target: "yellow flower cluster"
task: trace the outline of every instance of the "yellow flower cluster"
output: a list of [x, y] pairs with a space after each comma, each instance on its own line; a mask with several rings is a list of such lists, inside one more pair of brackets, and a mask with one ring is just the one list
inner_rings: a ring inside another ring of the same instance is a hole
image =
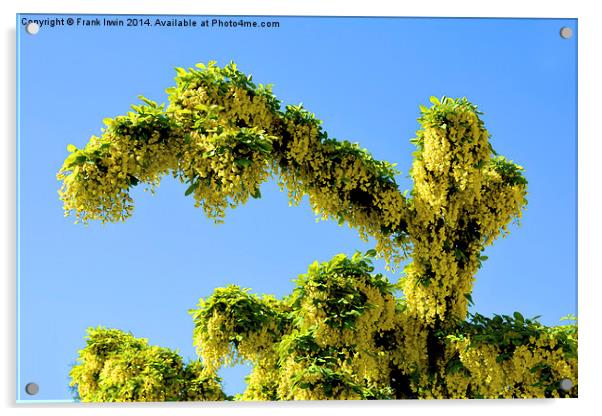
[[155, 346], [149, 346], [146, 339], [135, 338], [131, 335], [115, 329], [101, 328], [89, 328], [86, 346], [80, 353], [78, 360], [71, 370], [71, 387], [75, 390], [77, 399], [86, 402], [135, 402], [223, 400], [225, 396], [220, 388], [219, 379], [212, 375], [204, 375], [202, 365], [198, 362], [183, 363], [182, 358], [176, 353], [166, 348]]
[[197, 349], [199, 355], [203, 360], [207, 373], [213, 373], [222, 366], [235, 364], [246, 360], [256, 364], [273, 356], [273, 345], [281, 337], [285, 321], [283, 311], [286, 307], [281, 302], [270, 296], [260, 298], [251, 294], [237, 286], [231, 285], [224, 288], [218, 288], [208, 300], [201, 299], [198, 309], [191, 311], [195, 325], [193, 336], [193, 342]]
[[381, 275], [372, 275], [369, 259], [357, 253], [350, 259], [342, 254], [325, 263], [310, 265], [308, 273], [300, 276], [292, 294], [281, 301], [270, 298], [259, 298], [235, 287], [219, 289], [195, 310], [195, 338], [209, 373], [215, 374], [219, 367], [241, 359], [252, 363], [254, 367], [248, 381], [248, 387], [238, 400], [309, 400], [385, 398], [453, 398], [558, 397], [566, 395], [559, 388], [558, 382], [563, 379], [577, 380], [576, 331], [572, 326], [547, 328], [516, 313], [514, 318], [500, 316], [491, 319], [476, 315], [472, 320], [446, 330], [433, 331], [404, 302], [396, 304], [392, 288]]
[[434, 398], [464, 398], [468, 397], [491, 398], [533, 398], [560, 397], [559, 382], [564, 379], [577, 380], [577, 358], [568, 358], [561, 347], [557, 345], [557, 339], [546, 332], [542, 332], [538, 340], [532, 339], [530, 343], [517, 346], [507, 358], [499, 360], [503, 353], [499, 345], [485, 344], [472, 347], [470, 337], [450, 342], [446, 350], [446, 357], [456, 357], [460, 369], [454, 372], [446, 371], [444, 366], [440, 371], [441, 384], [432, 393]]
[[526, 182], [520, 174], [522, 168], [502, 158], [492, 158], [488, 132], [479, 118], [477, 108], [464, 99], [456, 100], [445, 97], [441, 102], [435, 99], [433, 108], [424, 108], [421, 119], [422, 127], [414, 141], [419, 149], [411, 170], [414, 186], [410, 219], [408, 227], [413, 249], [412, 253], [413, 261], [406, 269], [406, 275], [402, 285], [410, 310], [418, 315], [428, 325], [451, 323], [465, 318], [468, 310], [468, 297], [471, 293], [474, 276], [481, 263], [480, 252], [502, 232], [513, 218], [519, 218], [525, 204]]
[[189, 186], [185, 194], [193, 194], [195, 205], [203, 208], [207, 216], [221, 222], [227, 208], [243, 204], [251, 197], [260, 197], [259, 186], [273, 174], [278, 174], [282, 186], [286, 185], [292, 203], [298, 203], [304, 195], [308, 195], [313, 209], [322, 219], [332, 218], [356, 228], [364, 240], [371, 236], [377, 240], [376, 250], [389, 261], [398, 261], [401, 244], [393, 242], [394, 238], [405, 233], [405, 198], [401, 195], [393, 178], [395, 171], [391, 165], [373, 160], [369, 154], [354, 144], [328, 139], [320, 126], [320, 121], [299, 106], [287, 106], [284, 112], [268, 87], [256, 86], [233, 65], [221, 69], [212, 64], [200, 69], [180, 70], [174, 87], [168, 89], [170, 104], [166, 109], [143, 97], [145, 105], [133, 106], [134, 111], [107, 121], [107, 128], [100, 138], [93, 137], [84, 149], [70, 148], [73, 152], [66, 160], [58, 175], [63, 184], [59, 192], [67, 215], [74, 213], [79, 220], [123, 221], [131, 215], [133, 206], [128, 190], [140, 182], [155, 186], [163, 176], [171, 173]]
[[252, 371], [247, 379], [247, 387], [242, 395], [236, 398], [237, 400], [248, 401], [274, 401], [279, 400], [278, 388], [279, 386], [278, 379], [280, 375], [279, 369], [277, 365], [277, 356], [274, 354], [264, 356], [264, 358], [254, 362]]

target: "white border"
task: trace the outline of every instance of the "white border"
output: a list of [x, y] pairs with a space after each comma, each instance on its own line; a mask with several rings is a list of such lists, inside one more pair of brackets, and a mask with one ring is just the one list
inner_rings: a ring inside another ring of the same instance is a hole
[[[597, 298], [602, 291], [601, 274], [595, 267], [595, 257], [602, 249], [597, 236], [602, 234], [600, 215], [600, 184], [602, 164], [598, 160], [602, 138], [600, 123], [602, 66], [599, 43], [602, 39], [601, 15], [595, 11], [596, 2], [507, 0], [497, 2], [458, 0], [438, 0], [403, 2], [336, 0], [203, 1], [169, 0], [55, 0], [51, 2], [39, 0], [0, 1], [2, 9], [2, 89], [4, 96], [0, 103], [1, 125], [4, 130], [2, 137], [1, 207], [0, 228], [3, 237], [0, 243], [0, 253], [2, 257], [1, 322], [3, 340], [1, 344], [0, 405], [8, 415], [38, 412], [48, 415], [80, 415], [84, 409], [87, 414], [104, 415], [112, 413], [145, 415], [174, 414], [229, 414], [233, 412], [256, 415], [275, 414], [299, 415], [336, 413], [363, 414], [375, 411], [386, 414], [406, 412], [425, 414], [504, 415], [510, 413], [565, 414], [572, 412], [591, 414], [587, 409], [596, 405], [601, 383], [600, 334], [601, 303]], [[29, 405], [15, 403], [15, 363], [16, 221], [15, 56], [15, 15], [19, 13], [95, 13], [257, 15], [303, 15], [485, 17], [542, 17], [579, 18], [579, 62], [579, 210], [579, 276], [580, 372], [579, 376], [580, 398], [569, 400], [444, 401], [368, 402], [330, 402], [172, 405], [168, 404], [104, 405], [68, 405], [57, 403]]]

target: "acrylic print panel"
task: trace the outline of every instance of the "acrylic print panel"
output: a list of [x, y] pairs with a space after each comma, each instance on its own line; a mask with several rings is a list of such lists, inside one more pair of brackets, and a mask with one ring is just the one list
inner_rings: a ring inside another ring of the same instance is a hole
[[481, 19], [74, 15], [18, 15], [18, 401], [160, 401], [497, 398], [577, 397], [576, 104], [577, 21], [573, 19]]

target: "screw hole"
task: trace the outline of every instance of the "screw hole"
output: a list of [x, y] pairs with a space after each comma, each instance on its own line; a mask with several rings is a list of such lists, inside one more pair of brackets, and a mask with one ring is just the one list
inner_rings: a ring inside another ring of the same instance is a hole
[[560, 36], [564, 39], [568, 39], [572, 37], [573, 33], [572, 34], [572, 29], [569, 27], [562, 27], [560, 30]]
[[34, 383], [27, 383], [25, 387], [25, 392], [29, 395], [35, 395], [39, 392], [39, 388], [38, 384]]
[[561, 389], [565, 391], [569, 391], [573, 386], [573, 384], [572, 380], [568, 379], [562, 379], [559, 383], [560, 390]]
[[40, 28], [39, 24], [38, 24], [34, 22], [29, 22], [25, 27], [26, 32], [31, 35], [35, 35], [39, 32]]

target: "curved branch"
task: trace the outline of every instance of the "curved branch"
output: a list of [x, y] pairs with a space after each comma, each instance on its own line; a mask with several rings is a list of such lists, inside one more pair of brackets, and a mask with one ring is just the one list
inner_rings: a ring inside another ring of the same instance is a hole
[[66, 214], [74, 213], [79, 220], [123, 221], [132, 214], [133, 203], [128, 191], [140, 182], [155, 186], [163, 176], [170, 173], [188, 185], [186, 193], [194, 196], [196, 206], [201, 206], [209, 217], [221, 222], [227, 208], [243, 204], [251, 197], [260, 197], [259, 186], [273, 174], [277, 175], [282, 186], [286, 186], [292, 202], [297, 203], [307, 194], [313, 210], [324, 219], [331, 218], [357, 229], [363, 238], [371, 236], [377, 240], [377, 251], [388, 259], [395, 255], [406, 235], [406, 200], [399, 190], [394, 178], [396, 171], [388, 162], [374, 160], [368, 152], [355, 144], [328, 138], [315, 117], [300, 106], [286, 106], [283, 111], [269, 87], [255, 84], [233, 64], [220, 68], [211, 63], [207, 66], [198, 65], [199, 69], [178, 70], [176, 86], [168, 89], [170, 104], [168, 109], [142, 97], [146, 105], [133, 106], [134, 112], [105, 121], [107, 126], [101, 137], [93, 137], [84, 149], [68, 148], [72, 152], [57, 175], [64, 182], [60, 192]]

